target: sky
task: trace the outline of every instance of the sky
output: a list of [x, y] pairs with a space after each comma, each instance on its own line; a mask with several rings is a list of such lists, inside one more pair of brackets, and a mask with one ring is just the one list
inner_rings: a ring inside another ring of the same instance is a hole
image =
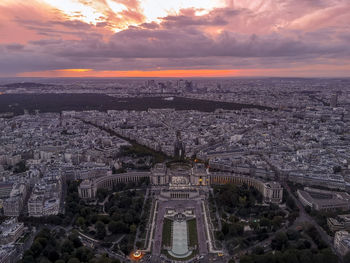
[[350, 77], [350, 0], [168, 0], [0, 0], [0, 77], [254, 77]]

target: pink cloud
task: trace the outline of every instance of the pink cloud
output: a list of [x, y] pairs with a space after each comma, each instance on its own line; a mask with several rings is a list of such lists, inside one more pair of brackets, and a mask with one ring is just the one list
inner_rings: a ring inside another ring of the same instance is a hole
[[[15, 74], [22, 72], [53, 70], [65, 68], [90, 68], [97, 71], [130, 70], [153, 70], [159, 67], [166, 69], [255, 69], [255, 73], [267, 67], [282, 75], [282, 68], [287, 69], [293, 66], [293, 72], [297, 75], [299, 67], [313, 74], [324, 74], [332, 69], [342, 73], [347, 72], [348, 67], [342, 68], [335, 65], [334, 60], [341, 59], [345, 65], [349, 65], [350, 57], [348, 15], [350, 11], [350, 4], [345, 0], [228, 0], [226, 8], [217, 8], [202, 16], [196, 15], [198, 10], [191, 8], [184, 9], [153, 22], [147, 22], [139, 0], [123, 0], [115, 1], [125, 6], [121, 12], [116, 13], [107, 5], [105, 0], [79, 0], [83, 5], [88, 5], [103, 15], [95, 24], [84, 22], [81, 18], [84, 13], [76, 12], [75, 17], [53, 8], [39, 0], [27, 2], [15, 0], [0, 3], [0, 69], [7, 74]], [[112, 30], [122, 24], [125, 28], [117, 33]]]

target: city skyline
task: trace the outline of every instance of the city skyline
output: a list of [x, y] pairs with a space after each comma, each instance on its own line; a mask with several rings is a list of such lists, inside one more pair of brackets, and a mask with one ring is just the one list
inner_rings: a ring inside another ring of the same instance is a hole
[[151, 263], [191, 262], [196, 263], [261, 263], [265, 262], [298, 263], [318, 262], [339, 263], [350, 263], [350, 78], [182, 78], [133, 79], [99, 78], [53, 78], [35, 79], [1, 78], [0, 83], [0, 215], [0, 262], [45, 263], [128, 263], [132, 262]]
[[0, 2], [0, 77], [245, 77], [348, 77], [350, 70], [350, 49], [347, 42], [350, 36], [347, 15], [350, 9], [350, 3], [344, 0], [290, 1], [234, 0], [200, 1], [166, 1], [144, 0], [124, 1], [103, 0], [95, 1], [69, 0], [62, 1], [42, 0], [29, 1], [15, 0], [5, 0]]

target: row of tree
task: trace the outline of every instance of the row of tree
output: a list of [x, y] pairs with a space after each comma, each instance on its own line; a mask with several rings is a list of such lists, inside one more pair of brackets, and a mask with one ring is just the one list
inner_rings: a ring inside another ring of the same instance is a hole
[[120, 263], [119, 259], [111, 259], [105, 256], [96, 256], [92, 250], [86, 247], [84, 247], [77, 234], [73, 233], [67, 236], [63, 229], [58, 229], [50, 231], [49, 229], [44, 228], [37, 234], [31, 247], [24, 254], [22, 260], [18, 263], [34, 263], [38, 262], [43, 263], [78, 263], [82, 262], [95, 263]]

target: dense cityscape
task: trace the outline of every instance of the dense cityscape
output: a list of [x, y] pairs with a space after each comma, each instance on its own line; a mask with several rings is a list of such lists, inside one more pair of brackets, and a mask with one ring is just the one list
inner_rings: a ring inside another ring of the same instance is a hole
[[25, 0], [0, 0], [0, 263], [350, 263], [350, 0]]
[[1, 233], [0, 262], [69, 262], [243, 262], [350, 262], [350, 114], [350, 79], [259, 78], [195, 79], [61, 79], [0, 79], [0, 167]]

